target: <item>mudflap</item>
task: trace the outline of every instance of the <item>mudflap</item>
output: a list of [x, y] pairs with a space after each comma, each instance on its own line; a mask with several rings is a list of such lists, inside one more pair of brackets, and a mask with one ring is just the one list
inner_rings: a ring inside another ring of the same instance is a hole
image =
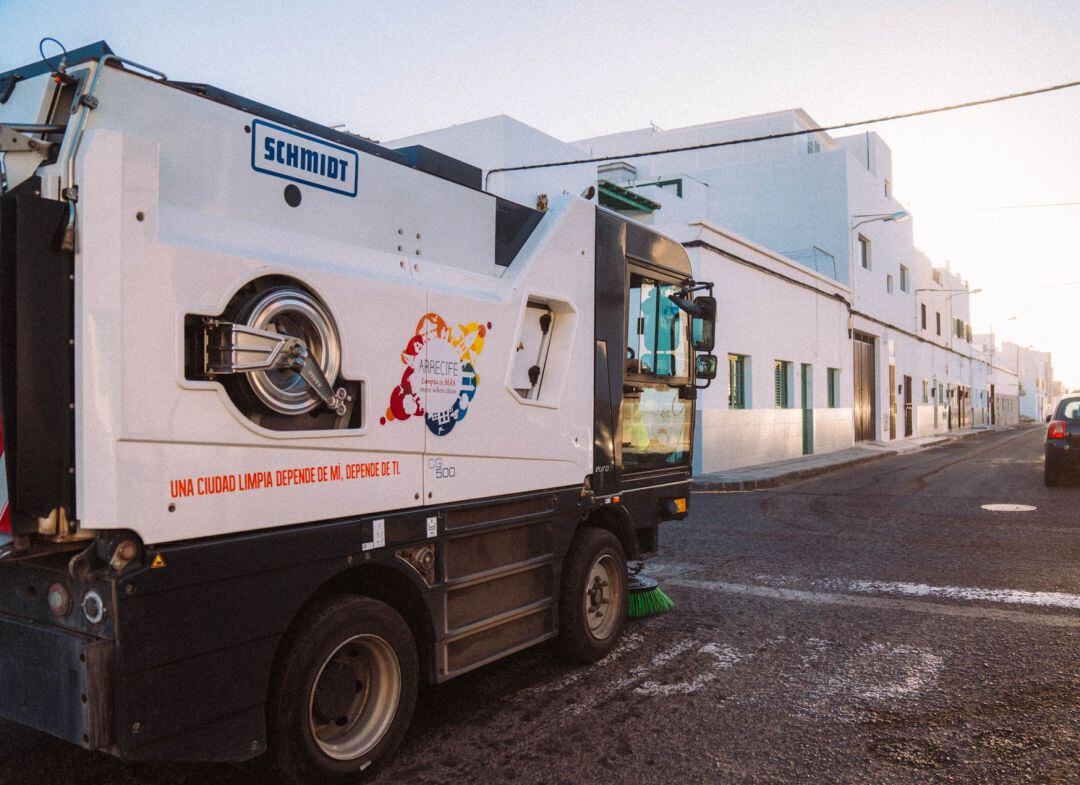
[[4, 718], [66, 740], [88, 749], [102, 750], [111, 746], [110, 730], [109, 677], [113, 648], [112, 642], [64, 629], [0, 614], [0, 715]]
[[0, 198], [0, 416], [3, 422], [4, 454], [10, 521], [15, 534], [36, 532], [39, 518], [48, 518], [61, 508], [70, 520], [75, 518], [74, 369], [74, 281], [73, 254], [60, 248], [57, 241], [68, 215], [68, 204], [39, 197], [40, 183], [35, 177]]

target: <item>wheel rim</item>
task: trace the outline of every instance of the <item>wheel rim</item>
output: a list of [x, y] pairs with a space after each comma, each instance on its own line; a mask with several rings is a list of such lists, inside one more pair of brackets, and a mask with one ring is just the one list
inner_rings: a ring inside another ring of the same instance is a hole
[[590, 635], [596, 640], [603, 640], [610, 636], [616, 626], [622, 605], [622, 596], [623, 586], [620, 579], [620, 566], [617, 559], [609, 554], [602, 554], [593, 563], [589, 572], [584, 595], [584, 610]]
[[376, 635], [357, 635], [339, 645], [323, 663], [313, 683], [308, 706], [309, 726], [316, 743], [324, 754], [336, 760], [353, 760], [370, 752], [386, 733], [396, 715], [401, 693], [401, 670], [392, 646]]
[[[332, 385], [336, 379], [340, 368], [340, 346], [336, 329], [328, 312], [312, 295], [298, 288], [286, 288], [269, 291], [253, 305], [246, 321], [247, 326], [301, 339], [307, 347], [313, 360], [321, 369]], [[272, 410], [281, 414], [294, 415], [306, 413], [318, 407], [321, 401], [298, 372], [290, 370], [276, 370], [247, 374], [248, 381], [258, 399]]]

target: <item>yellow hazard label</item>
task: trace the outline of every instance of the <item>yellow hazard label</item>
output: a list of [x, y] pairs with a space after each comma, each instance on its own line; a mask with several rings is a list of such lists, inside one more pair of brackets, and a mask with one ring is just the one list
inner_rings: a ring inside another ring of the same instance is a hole
[[151, 564], [151, 569], [163, 568], [167, 566], [162, 554], [158, 553], [154, 558]]

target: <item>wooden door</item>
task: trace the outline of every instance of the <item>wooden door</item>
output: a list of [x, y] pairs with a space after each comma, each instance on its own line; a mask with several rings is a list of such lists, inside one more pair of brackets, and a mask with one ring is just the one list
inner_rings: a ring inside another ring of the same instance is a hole
[[853, 335], [854, 361], [854, 421], [856, 441], [873, 441], [876, 435], [875, 378], [875, 340], [873, 336], [855, 331]]
[[896, 439], [897, 399], [895, 365], [889, 365], [889, 436], [890, 440]]
[[913, 412], [912, 389], [912, 377], [905, 375], [904, 377], [904, 433], [905, 437], [909, 437], [913, 435]]

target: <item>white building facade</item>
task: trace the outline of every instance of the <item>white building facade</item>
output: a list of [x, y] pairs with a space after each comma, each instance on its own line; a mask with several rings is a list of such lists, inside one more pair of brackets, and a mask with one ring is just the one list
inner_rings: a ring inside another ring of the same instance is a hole
[[1029, 346], [1024, 347], [1011, 342], [1004, 342], [1001, 347], [1001, 362], [1014, 370], [1018, 369], [1019, 399], [1019, 416], [1026, 421], [1041, 422], [1050, 414], [1053, 407], [1056, 387], [1053, 378], [1052, 359], [1050, 353], [1036, 350]]
[[[847, 448], [859, 441], [884, 441], [935, 434], [968, 427], [1018, 421], [1017, 376], [973, 339], [967, 282], [947, 268], [936, 268], [914, 245], [910, 218], [894, 196], [890, 148], [874, 133], [835, 139], [825, 133], [800, 109], [667, 131], [652, 128], [565, 143], [504, 115], [394, 141], [392, 147], [420, 144], [483, 168], [488, 191], [541, 209], [549, 196], [597, 187], [600, 203], [653, 226], [685, 244], [698, 279], [715, 282], [719, 311], [716, 352], [721, 360], [721, 377], [700, 396], [697, 471], [715, 471]], [[800, 134], [746, 144], [715, 146], [731, 140], [794, 133]], [[610, 160], [518, 169], [512, 167], [612, 156]]]

